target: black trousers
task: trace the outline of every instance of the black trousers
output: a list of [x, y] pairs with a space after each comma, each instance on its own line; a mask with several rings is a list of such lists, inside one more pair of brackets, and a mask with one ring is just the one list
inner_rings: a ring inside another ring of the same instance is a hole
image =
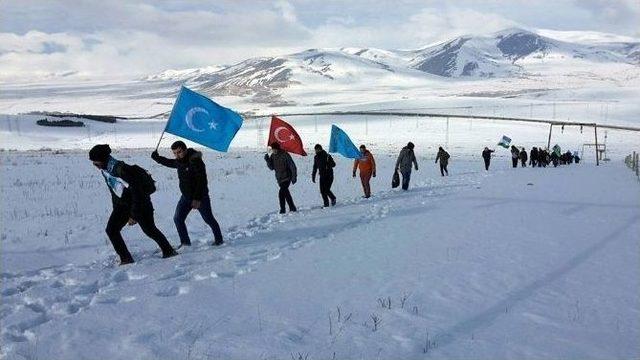
[[[116, 252], [122, 260], [132, 260], [132, 257], [121, 235], [121, 230], [127, 223], [130, 217], [130, 213], [128, 207], [114, 207], [107, 224], [106, 232]], [[153, 209], [148, 209], [135, 219], [145, 234], [156, 242], [162, 251], [164, 256], [173, 253], [173, 248], [160, 230], [156, 227], [153, 216]]]
[[447, 168], [448, 164], [449, 163], [445, 162], [446, 163], [440, 162], [440, 171], [442, 176], [445, 176], [445, 172], [448, 176], [448, 172]]
[[513, 158], [512, 156], [512, 166], [513, 168], [517, 168], [518, 162], [518, 158]]
[[521, 160], [521, 165], [522, 167], [526, 167], [526, 160], [522, 159]]
[[279, 188], [279, 195], [280, 211], [285, 213], [285, 201], [288, 205], [290, 211], [295, 211], [297, 210], [289, 190], [289, 187], [291, 183], [290, 181], [287, 181], [279, 183], [280, 190]]
[[324, 176], [321, 176], [319, 180], [319, 185], [320, 191], [323, 201], [325, 207], [329, 206], [329, 199], [331, 202], [335, 202], [336, 198], [334, 194], [332, 193], [331, 188], [334, 179], [332, 175], [328, 175]]
[[410, 170], [404, 171], [400, 170], [402, 177], [402, 189], [404, 190], [408, 190], [410, 182], [411, 172], [411, 168], [408, 169]]
[[485, 170], [487, 170], [488, 172], [490, 164], [490, 159], [486, 159], [486, 157], [484, 160]]

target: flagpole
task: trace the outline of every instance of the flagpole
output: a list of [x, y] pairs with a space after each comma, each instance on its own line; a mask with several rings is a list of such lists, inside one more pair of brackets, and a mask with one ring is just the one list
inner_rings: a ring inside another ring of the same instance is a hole
[[159, 147], [161, 141], [166, 130], [166, 126], [165, 128], [162, 132], [155, 149], [155, 151], [157, 151]]
[[180, 98], [180, 96], [182, 92], [182, 88], [184, 88], [184, 84], [181, 88], [175, 101], [166, 123], [156, 146], [155, 151], [157, 151], [167, 127], [172, 114], [175, 109], [177, 103]]

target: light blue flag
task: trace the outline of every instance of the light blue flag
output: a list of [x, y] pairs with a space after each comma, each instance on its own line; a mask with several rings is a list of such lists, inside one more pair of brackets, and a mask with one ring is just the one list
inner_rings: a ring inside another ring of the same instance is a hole
[[358, 148], [352, 142], [347, 134], [341, 129], [335, 125], [332, 125], [329, 148], [329, 153], [338, 153], [348, 158], [358, 159], [362, 157], [362, 155]]
[[189, 89], [183, 86], [181, 89], [173, 108], [165, 129], [166, 132], [179, 136], [216, 150], [224, 152], [228, 150], [230, 143], [242, 125], [243, 121], [241, 116], [237, 113], [214, 102], [208, 98]]

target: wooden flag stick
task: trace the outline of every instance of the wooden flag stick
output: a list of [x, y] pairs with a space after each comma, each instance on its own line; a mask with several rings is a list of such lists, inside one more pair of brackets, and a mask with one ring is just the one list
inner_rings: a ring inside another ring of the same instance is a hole
[[160, 139], [159, 139], [155, 149], [156, 152], [158, 150], [160, 143], [166, 130], [166, 126], [165, 128], [161, 134]]

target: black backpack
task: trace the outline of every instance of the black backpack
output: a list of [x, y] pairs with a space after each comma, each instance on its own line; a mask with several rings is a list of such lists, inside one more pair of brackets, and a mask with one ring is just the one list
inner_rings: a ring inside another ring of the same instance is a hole
[[149, 172], [143, 168], [137, 165], [131, 165], [135, 173], [135, 177], [139, 179], [139, 183], [141, 187], [144, 192], [149, 195], [153, 194], [156, 190], [155, 181]]
[[336, 165], [335, 161], [333, 159], [328, 153], [327, 155], [326, 168], [329, 169], [334, 168]]

